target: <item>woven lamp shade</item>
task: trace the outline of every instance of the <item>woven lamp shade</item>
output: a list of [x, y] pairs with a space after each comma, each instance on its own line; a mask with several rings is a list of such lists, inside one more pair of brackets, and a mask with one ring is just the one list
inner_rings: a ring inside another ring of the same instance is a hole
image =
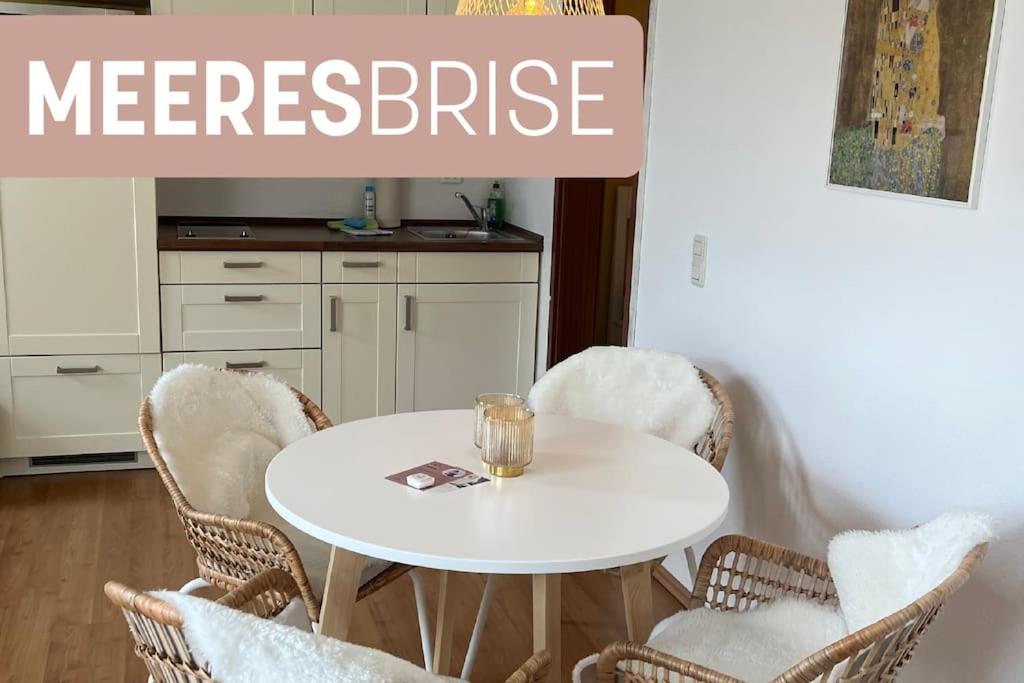
[[604, 15], [605, 13], [602, 0], [460, 0], [457, 11], [457, 15], [524, 16], [590, 15]]

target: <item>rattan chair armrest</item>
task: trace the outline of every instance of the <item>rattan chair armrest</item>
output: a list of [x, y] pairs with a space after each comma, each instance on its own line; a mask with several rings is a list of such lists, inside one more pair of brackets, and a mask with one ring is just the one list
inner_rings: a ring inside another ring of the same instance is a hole
[[[229, 537], [239, 534], [243, 534], [264, 539], [274, 546], [287, 564], [289, 572], [297, 585], [313, 621], [319, 621], [319, 603], [315, 596], [298, 552], [291, 540], [282, 532], [272, 525], [255, 520], [235, 518], [223, 515], [201, 512], [186, 503], [178, 508], [178, 512], [186, 527], [187, 534], [196, 534], [188, 529], [190, 524], [200, 527], [214, 528], [225, 532]], [[190, 538], [193, 546], [200, 546], [207, 541]], [[202, 553], [200, 553], [201, 576], [202, 574]], [[229, 589], [234, 587], [230, 584], [221, 586]], [[222, 585], [215, 578], [214, 584]]]
[[312, 400], [298, 389], [292, 388], [292, 391], [302, 407], [307, 417], [311, 421], [318, 432], [331, 428], [333, 424], [317, 403]]
[[294, 549], [293, 545], [286, 535], [270, 524], [254, 520], [234, 517], [213, 513], [208, 513], [197, 510], [189, 505], [179, 507], [179, 514], [186, 519], [200, 525], [215, 527], [225, 530], [258, 536], [271, 540], [282, 547], [290, 547]]
[[119, 608], [137, 613], [156, 622], [176, 628], [181, 628], [184, 620], [173, 606], [146, 593], [137, 591], [114, 581], [108, 581], [104, 587], [104, 591], [107, 597]]
[[507, 679], [506, 683], [537, 683], [540, 681], [545, 680], [551, 665], [551, 658], [549, 653], [544, 650], [535, 654]]
[[[617, 675], [623, 672], [618, 665], [630, 662], [638, 662], [647, 666], [648, 670], [646, 677], [642, 671], [625, 680], [640, 682], [645, 681], [656, 682], [669, 680], [669, 672], [678, 673], [685, 680], [697, 683], [743, 683], [742, 681], [696, 663], [674, 657], [649, 647], [629, 642], [617, 642], [606, 647], [600, 655], [597, 666], [597, 683], [615, 683]], [[627, 665], [624, 670], [628, 672], [633, 671]]]
[[276, 569], [269, 569], [222, 596], [217, 602], [222, 605], [242, 611], [251, 611], [247, 609], [253, 601], [264, 598], [268, 593], [278, 596], [286, 604], [294, 598], [301, 595], [299, 588], [293, 578], [286, 572]]
[[769, 542], [741, 535], [731, 535], [717, 539], [704, 553], [692, 593], [690, 608], [698, 608], [704, 605], [716, 570], [720, 570], [726, 558], [731, 554], [746, 557], [744, 566], [749, 567], [752, 560], [758, 563], [767, 563], [817, 584], [820, 590], [809, 590], [793, 591], [824, 601], [832, 599], [834, 595], [831, 576], [826, 562]]

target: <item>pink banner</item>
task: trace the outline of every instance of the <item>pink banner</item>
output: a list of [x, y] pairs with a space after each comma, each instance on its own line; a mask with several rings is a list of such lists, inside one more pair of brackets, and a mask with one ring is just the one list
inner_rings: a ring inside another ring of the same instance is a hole
[[0, 176], [469, 177], [625, 177], [636, 173], [642, 160], [643, 30], [628, 17], [6, 17], [0, 19]]

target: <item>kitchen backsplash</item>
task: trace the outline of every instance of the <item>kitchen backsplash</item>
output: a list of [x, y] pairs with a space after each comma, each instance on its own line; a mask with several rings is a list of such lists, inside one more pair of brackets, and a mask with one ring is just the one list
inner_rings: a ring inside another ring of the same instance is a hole
[[[360, 179], [156, 179], [157, 209], [160, 215], [295, 217], [344, 217], [362, 215], [364, 180]], [[403, 184], [403, 217], [423, 219], [468, 218], [465, 208], [453, 196], [455, 192], [463, 192], [479, 205], [485, 204], [492, 179], [466, 179], [460, 184], [445, 184], [439, 179], [408, 179]]]

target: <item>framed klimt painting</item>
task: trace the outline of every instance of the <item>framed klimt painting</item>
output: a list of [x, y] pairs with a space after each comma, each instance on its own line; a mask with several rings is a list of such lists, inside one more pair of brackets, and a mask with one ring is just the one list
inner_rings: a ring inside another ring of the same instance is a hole
[[906, 197], [947, 202], [972, 207], [976, 204], [1002, 16], [1002, 0], [848, 0], [843, 52], [829, 175], [831, 187], [890, 193]]

